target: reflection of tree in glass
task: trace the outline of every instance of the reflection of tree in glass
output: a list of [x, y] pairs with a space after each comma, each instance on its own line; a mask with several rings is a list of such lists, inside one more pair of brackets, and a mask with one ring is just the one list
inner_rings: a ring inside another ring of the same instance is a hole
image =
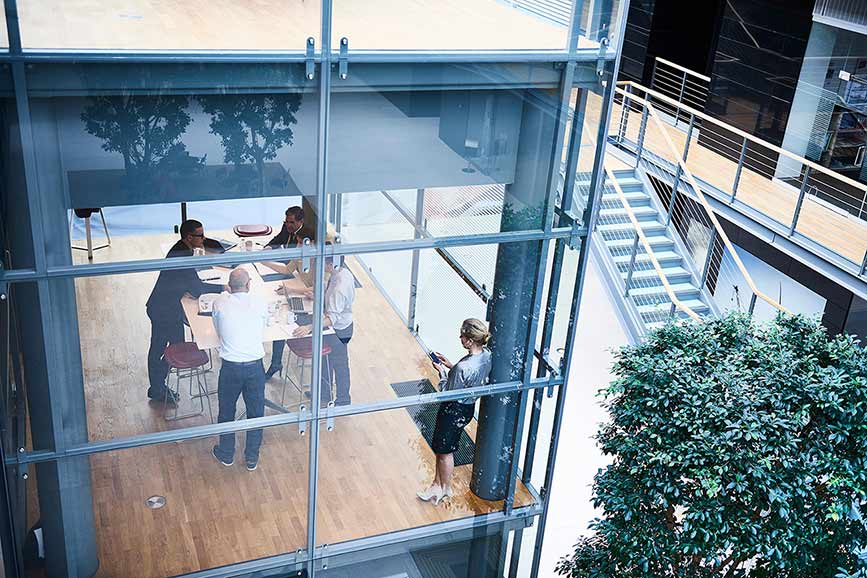
[[156, 174], [194, 172], [203, 166], [205, 158], [191, 156], [180, 138], [192, 120], [186, 109], [190, 103], [186, 96], [115, 95], [90, 97], [90, 103], [80, 115], [87, 132], [103, 140], [102, 149], [111, 152], [118, 152], [123, 156], [127, 179], [138, 186], [153, 180]]
[[293, 132], [290, 126], [297, 123], [295, 115], [300, 108], [301, 94], [272, 94], [268, 95], [210, 95], [197, 97], [204, 111], [211, 115], [210, 132], [221, 137], [225, 152], [225, 162], [230, 162], [240, 166], [251, 162], [256, 173], [257, 188], [260, 195], [265, 192], [265, 161], [274, 159], [279, 149], [293, 144]]

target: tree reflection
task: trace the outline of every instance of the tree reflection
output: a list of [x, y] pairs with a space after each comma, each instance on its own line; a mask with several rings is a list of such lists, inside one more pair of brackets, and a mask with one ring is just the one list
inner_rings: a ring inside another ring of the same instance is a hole
[[[296, 113], [300, 110], [301, 94], [271, 94], [265, 95], [227, 94], [201, 96], [197, 97], [204, 111], [211, 115], [210, 132], [221, 137], [225, 162], [236, 164], [236, 170], [233, 176], [239, 187], [246, 187], [252, 178], [259, 196], [266, 192], [266, 161], [273, 160], [281, 148], [293, 144], [293, 131], [290, 125], [297, 124]], [[248, 175], [251, 168], [254, 174]]]
[[152, 183], [161, 176], [198, 172], [204, 164], [206, 158], [191, 156], [181, 138], [192, 120], [186, 110], [190, 102], [186, 96], [174, 95], [103, 95], [89, 98], [89, 103], [80, 115], [87, 132], [103, 140], [102, 147], [105, 151], [121, 153], [123, 159], [127, 182], [135, 188]]

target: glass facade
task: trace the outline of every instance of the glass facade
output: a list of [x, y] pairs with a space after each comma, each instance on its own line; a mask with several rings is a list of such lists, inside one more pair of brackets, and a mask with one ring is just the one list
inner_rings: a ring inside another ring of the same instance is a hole
[[[539, 571], [528, 526], [543, 527], [562, 409], [597, 180], [622, 28], [621, 2], [566, 2], [567, 21], [498, 2], [418, 4], [411, 11], [389, 2], [216, 3], [61, 3], [50, 14], [44, 3], [7, 1], [9, 51], [0, 55], [2, 194], [0, 332], [5, 346], [2, 419], [5, 498], [0, 535], [6, 575], [31, 577], [348, 576], [426, 575], [447, 567], [454, 576], [532, 576]], [[449, 367], [474, 351], [461, 328], [467, 318], [479, 319], [490, 333], [488, 365], [442, 380]], [[451, 495], [425, 502], [417, 496], [451, 462]], [[226, 290], [262, 307], [229, 320]], [[243, 326], [255, 339], [235, 342]], [[450, 363], [434, 367], [431, 351]]]

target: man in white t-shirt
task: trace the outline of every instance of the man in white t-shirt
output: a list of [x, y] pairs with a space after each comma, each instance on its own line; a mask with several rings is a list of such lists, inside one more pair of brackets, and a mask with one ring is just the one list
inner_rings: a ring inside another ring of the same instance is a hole
[[[248, 419], [264, 416], [265, 374], [262, 360], [264, 356], [263, 340], [267, 317], [267, 309], [263, 300], [250, 294], [250, 275], [244, 268], [238, 267], [230, 273], [227, 289], [213, 304], [213, 321], [220, 341], [219, 354], [222, 361], [218, 383], [219, 423], [233, 421], [238, 397], [243, 395]], [[258, 429], [247, 431], [245, 441], [245, 459], [247, 470], [252, 471], [257, 468], [263, 431]], [[214, 447], [212, 452], [215, 458], [227, 467], [234, 463], [235, 443], [235, 433], [221, 435], [219, 444]]]

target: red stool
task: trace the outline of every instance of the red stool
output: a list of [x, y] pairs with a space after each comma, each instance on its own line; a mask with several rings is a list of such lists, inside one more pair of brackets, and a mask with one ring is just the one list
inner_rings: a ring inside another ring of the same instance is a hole
[[270, 225], [264, 224], [250, 224], [246, 225], [238, 225], [234, 226], [233, 230], [236, 236], [241, 237], [253, 237], [266, 236], [271, 234], [273, 229]]
[[[313, 382], [312, 367], [312, 360], [313, 356], [312, 345], [312, 337], [296, 339], [290, 339], [286, 341], [291, 354], [293, 354], [298, 358], [299, 364], [299, 378], [303, 384], [303, 375], [305, 367], [309, 362], [311, 369], [311, 383]], [[303, 395], [304, 388], [289, 377], [288, 363], [284, 365], [283, 376], [283, 390], [281, 394], [281, 405], [284, 404], [286, 386], [286, 382], [290, 381], [295, 388]], [[331, 372], [329, 356], [331, 349], [329, 345], [322, 343], [322, 360], [329, 379], [329, 390], [331, 385]]]
[[[169, 345], [165, 350], [163, 358], [169, 367], [169, 373], [167, 381], [167, 389], [171, 389], [174, 393], [179, 396], [181, 380], [186, 377], [189, 381], [189, 394], [191, 400], [199, 399], [200, 411], [183, 414], [178, 414], [178, 403], [174, 407], [174, 414], [169, 416], [168, 404], [166, 404], [166, 412], [164, 416], [167, 421], [171, 421], [201, 415], [205, 412], [205, 399], [207, 399], [207, 404], [210, 420], [213, 424], [213, 415], [208, 394], [206, 374], [209, 358], [206, 352], [199, 350], [194, 342], [183, 342]], [[171, 388], [171, 377], [174, 373], [176, 377], [175, 387]], [[193, 388], [193, 380], [195, 376], [198, 391], [194, 393]]]

